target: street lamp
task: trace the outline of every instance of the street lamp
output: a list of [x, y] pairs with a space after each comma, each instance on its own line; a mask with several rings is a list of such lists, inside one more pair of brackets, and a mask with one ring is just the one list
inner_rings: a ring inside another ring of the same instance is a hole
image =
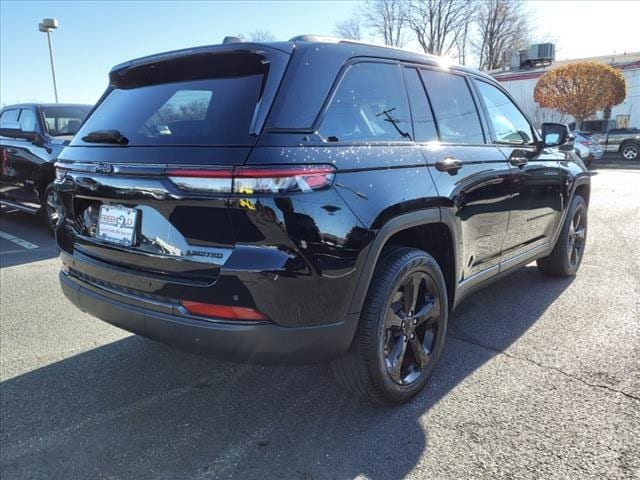
[[48, 43], [53, 83], [55, 99], [55, 102], [58, 103], [58, 97], [56, 80], [51, 41], [51, 33], [54, 29], [58, 28], [58, 23], [57, 19], [49, 18], [45, 18], [39, 25], [39, 31], [47, 34]]

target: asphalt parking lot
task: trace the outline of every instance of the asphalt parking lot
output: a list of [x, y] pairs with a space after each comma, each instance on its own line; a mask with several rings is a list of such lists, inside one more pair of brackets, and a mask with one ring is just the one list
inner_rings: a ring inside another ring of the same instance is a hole
[[234, 365], [186, 354], [118, 330], [76, 310], [63, 297], [57, 283], [58, 262], [52, 239], [38, 218], [2, 210], [0, 234], [0, 361], [0, 476], [4, 479], [331, 479], [466, 478], [640, 479], [640, 170], [601, 170], [594, 175], [587, 249], [580, 272], [574, 280], [547, 280], [531, 265], [467, 299], [452, 316], [445, 354], [428, 390], [413, 402], [396, 409], [373, 407], [341, 392], [324, 366], [281, 368]]

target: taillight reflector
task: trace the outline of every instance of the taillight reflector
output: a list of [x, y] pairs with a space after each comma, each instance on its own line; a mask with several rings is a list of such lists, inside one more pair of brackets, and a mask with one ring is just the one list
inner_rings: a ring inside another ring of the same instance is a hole
[[260, 312], [250, 308], [233, 306], [217, 305], [185, 300], [184, 299], [181, 303], [186, 310], [191, 314], [205, 316], [213, 318], [234, 320], [257, 321], [267, 320], [266, 316]]

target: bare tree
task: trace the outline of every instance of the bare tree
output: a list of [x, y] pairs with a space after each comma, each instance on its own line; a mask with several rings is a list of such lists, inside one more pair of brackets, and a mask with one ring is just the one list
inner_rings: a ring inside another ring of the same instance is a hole
[[238, 37], [244, 41], [259, 42], [272, 42], [277, 40], [276, 36], [271, 32], [267, 30], [262, 30], [258, 29], [252, 31], [247, 34], [239, 34]]
[[377, 37], [381, 37], [386, 45], [398, 47], [403, 47], [407, 42], [407, 29], [409, 25], [408, 16], [408, 10], [409, 2], [402, 0], [368, 0], [362, 7], [361, 14], [364, 20], [365, 25], [369, 27]]
[[558, 111], [554, 109], [546, 108], [541, 107], [538, 103], [535, 102], [527, 108], [524, 109], [534, 123], [535, 128], [541, 128], [542, 124], [546, 122], [561, 123], [567, 123], [570, 118], [570, 116]]
[[413, 0], [410, 4], [409, 8], [408, 23], [416, 38], [425, 53], [437, 55], [445, 55], [450, 54], [454, 51], [466, 48], [466, 39], [461, 38], [467, 36], [469, 26], [470, 0]]
[[473, 5], [472, 0], [467, 0], [464, 14], [466, 19], [462, 28], [459, 30], [455, 40], [457, 52], [458, 62], [462, 65], [467, 65], [467, 49], [469, 42], [469, 34], [472, 29], [474, 20]]
[[478, 41], [476, 45], [480, 69], [491, 70], [500, 67], [504, 60], [504, 56], [508, 51], [521, 48], [527, 45], [528, 32], [525, 14], [523, 12], [523, 3], [519, 0], [486, 0], [478, 4], [476, 21], [478, 32]]
[[361, 23], [359, 16], [354, 16], [346, 20], [337, 23], [334, 29], [334, 33], [339, 37], [347, 39], [356, 40], [362, 40]]

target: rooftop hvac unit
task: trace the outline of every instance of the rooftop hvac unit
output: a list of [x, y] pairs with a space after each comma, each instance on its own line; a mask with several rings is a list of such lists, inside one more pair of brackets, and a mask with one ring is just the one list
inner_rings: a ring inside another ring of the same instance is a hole
[[552, 43], [543, 43], [541, 44], [534, 44], [529, 47], [527, 57], [530, 62], [542, 62], [546, 61], [550, 62], [555, 60], [555, 45]]

